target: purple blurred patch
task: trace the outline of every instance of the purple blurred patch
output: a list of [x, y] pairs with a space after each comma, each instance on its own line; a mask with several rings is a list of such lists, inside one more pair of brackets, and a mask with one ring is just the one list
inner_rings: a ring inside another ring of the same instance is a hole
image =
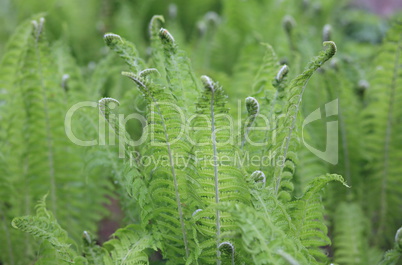
[[368, 9], [375, 13], [385, 16], [391, 15], [398, 11], [402, 10], [402, 0], [354, 0], [357, 5]]

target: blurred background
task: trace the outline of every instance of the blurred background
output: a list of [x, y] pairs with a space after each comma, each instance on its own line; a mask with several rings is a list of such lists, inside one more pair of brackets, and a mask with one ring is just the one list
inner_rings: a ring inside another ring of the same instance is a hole
[[402, 8], [402, 1], [398, 0], [355, 0], [355, 4], [359, 6], [360, 7], [365, 8], [373, 12], [381, 15], [385, 15], [385, 16], [393, 14], [397, 10]]
[[[161, 14], [173, 20], [183, 28], [187, 41], [197, 32], [197, 24], [209, 10], [221, 14], [223, 1], [215, 0], [194, 1], [176, 0], [170, 1], [152, 0], [146, 1], [124, 0], [38, 0], [34, 1], [16, 0], [0, 0], [0, 37], [4, 41], [0, 41], [0, 54], [4, 49], [5, 42], [20, 22], [37, 13], [45, 12], [48, 21], [47, 28], [50, 39], [58, 39], [62, 37], [68, 40], [79, 63], [84, 64], [95, 61], [104, 55], [105, 48], [101, 37], [105, 32], [112, 31], [125, 35], [128, 39], [135, 40], [137, 44], [143, 44], [147, 37], [146, 30], [146, 25], [153, 14]], [[329, 2], [333, 2], [336, 9], [347, 6], [357, 10], [364, 10], [369, 12], [362, 15], [373, 24], [380, 23], [382, 19], [369, 14], [377, 14], [385, 18], [398, 12], [402, 7], [402, 0], [352, 0], [348, 1], [342, 0], [338, 1], [326, 0], [322, 1], [306, 0], [300, 2], [306, 4], [310, 4], [314, 7], [319, 9], [321, 5], [325, 5]], [[335, 13], [342, 19], [353, 18], [355, 11], [349, 14]], [[139, 45], [140, 51], [143, 46]]]

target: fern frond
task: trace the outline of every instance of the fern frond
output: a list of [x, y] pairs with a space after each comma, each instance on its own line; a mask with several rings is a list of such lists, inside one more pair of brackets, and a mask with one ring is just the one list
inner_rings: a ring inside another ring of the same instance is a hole
[[250, 166], [245, 169], [251, 174], [254, 170], [260, 170], [265, 172], [269, 181], [272, 179], [271, 168], [274, 165], [269, 165], [275, 161], [271, 161], [272, 152], [269, 151], [275, 139], [273, 134], [275, 126], [275, 119], [276, 115], [280, 115], [281, 102], [285, 95], [283, 91], [276, 89], [275, 85], [279, 82], [274, 81], [279, 67], [278, 59], [271, 45], [265, 44], [266, 50], [261, 67], [254, 78], [253, 85], [253, 94], [260, 105], [260, 115], [255, 116], [255, 121], [253, 125], [258, 129], [255, 130], [251, 129], [248, 135], [247, 143], [244, 148], [245, 152], [251, 156], [259, 155], [262, 159], [260, 165]]
[[258, 211], [250, 207], [239, 204], [224, 203], [219, 207], [222, 211], [230, 213], [230, 214], [239, 230], [239, 235], [241, 239], [242, 248], [246, 250], [249, 255], [249, 259], [247, 264], [275, 264], [282, 265], [293, 264], [288, 261], [297, 261], [301, 264], [317, 264], [313, 258], [311, 257], [298, 239], [286, 235], [286, 233], [276, 226], [269, 216], [264, 216]]
[[[320, 67], [336, 53], [336, 46], [334, 42], [325, 42], [324, 45], [329, 47], [328, 49], [322, 52], [308, 64], [304, 72], [294, 79], [293, 79], [289, 85], [287, 96], [287, 101], [285, 109], [286, 111], [286, 115], [283, 121], [278, 125], [277, 132], [278, 139], [277, 140], [277, 145], [274, 150], [277, 152], [276, 156], [286, 160], [286, 163], [281, 163], [275, 167], [274, 176], [273, 187], [276, 193], [280, 196], [284, 196], [284, 199], [289, 199], [289, 195], [286, 195], [290, 182], [291, 177], [294, 173], [294, 164], [296, 156], [295, 152], [297, 149], [298, 142], [297, 129], [297, 119], [301, 105], [303, 94], [309, 80], [315, 71]], [[284, 192], [280, 192], [282, 188]], [[288, 170], [284, 171], [286, 167]]]
[[[49, 207], [58, 218], [61, 225], [66, 227], [72, 238], [79, 239], [80, 232], [77, 228], [84, 227], [89, 230], [96, 230], [95, 224], [100, 219], [104, 212], [102, 205], [106, 192], [104, 180], [100, 179], [95, 182], [90, 181], [86, 182], [90, 177], [84, 169], [85, 165], [81, 160], [80, 148], [71, 142], [66, 136], [63, 122], [70, 103], [69, 90], [64, 90], [61, 83], [63, 74], [68, 74], [57, 64], [62, 62], [59, 58], [64, 57], [66, 50], [53, 48], [53, 53], [45, 37], [44, 19], [40, 19], [27, 26], [30, 30], [26, 40], [21, 37], [24, 51], [20, 53], [10, 50], [16, 57], [19, 63], [8, 62], [16, 73], [8, 79], [1, 79], [8, 82], [4, 87], [8, 93], [0, 93], [8, 98], [3, 103], [1, 111], [2, 126], [0, 135], [1, 141], [1, 154], [5, 158], [7, 174], [11, 184], [10, 193], [14, 191], [15, 195], [9, 202], [9, 209], [3, 220], [10, 228], [11, 217], [30, 214], [35, 203], [44, 193], [49, 192]], [[26, 234], [22, 235], [21, 231], [7, 229], [10, 233], [8, 241], [12, 243], [13, 249], [4, 253], [13, 253], [14, 264], [26, 264], [35, 259], [39, 245]], [[82, 85], [80, 77], [73, 74], [70, 78], [71, 84], [75, 83], [77, 87]], [[74, 69], [73, 62], [69, 62], [68, 69]], [[2, 259], [3, 262], [8, 262], [8, 258]]]
[[276, 226], [282, 230], [287, 234], [295, 234], [296, 228], [292, 221], [291, 215], [289, 213], [286, 205], [281, 202], [266, 185], [267, 180], [265, 174], [261, 171], [257, 170], [250, 175], [248, 179], [249, 188], [251, 195], [251, 201], [254, 208], [257, 211], [263, 216], [270, 219]]
[[[126, 129], [117, 115], [118, 114], [115, 114], [113, 110], [117, 108], [120, 104], [121, 103], [117, 100], [113, 98], [103, 98], [98, 102], [100, 114], [105, 118], [105, 119], [112, 128], [114, 132], [118, 137], [119, 135], [119, 142], [120, 144], [130, 146], [132, 141], [130, 136], [127, 132]], [[127, 149], [126, 147], [126, 151], [128, 151]]]
[[138, 72], [145, 68], [143, 60], [139, 56], [138, 52], [135, 46], [130, 42], [124, 39], [120, 36], [116, 34], [112, 33], [106, 33], [104, 37], [105, 42], [108, 47], [115, 52], [128, 64], [131, 71]]
[[[106, 191], [99, 188], [103, 186], [108, 190], [112, 190], [112, 184], [108, 176], [113, 175], [113, 189], [117, 189], [116, 193], [120, 195], [119, 201], [123, 211], [130, 207], [130, 211], [125, 211], [127, 220], [135, 221], [138, 217], [138, 205], [135, 205], [132, 182], [141, 176], [139, 168], [134, 158], [130, 159], [127, 163], [120, 158], [126, 154], [133, 156], [130, 139], [125, 128], [117, 113], [117, 105], [113, 102], [108, 103], [104, 100], [97, 104], [100, 109], [103, 102], [105, 115], [97, 108], [82, 108], [76, 111], [73, 117], [72, 125], [76, 130], [76, 136], [80, 139], [99, 139], [99, 147], [93, 148], [83, 147], [81, 153], [81, 162], [84, 166], [82, 170], [87, 186], [87, 192], [83, 194], [90, 203], [95, 211], [96, 205], [108, 204], [115, 195], [106, 192], [107, 196], [101, 194]], [[81, 94], [73, 98], [79, 102], [85, 96]], [[106, 116], [109, 118], [110, 126], [104, 121]], [[114, 144], [116, 135], [118, 137], [117, 144]], [[88, 227], [88, 231], [93, 231]], [[105, 207], [101, 207], [105, 211]], [[96, 182], [96, 185], [91, 184]]]
[[[142, 157], [137, 157], [138, 152], [135, 148], [135, 145], [127, 130], [116, 112], [116, 107], [121, 104], [116, 100], [112, 98], [102, 98], [98, 104], [100, 113], [107, 122], [113, 131], [119, 138], [119, 151], [122, 156], [126, 155], [127, 160], [123, 163], [117, 159], [114, 150], [109, 146], [105, 147], [106, 155], [106, 161], [99, 160], [97, 163], [101, 162], [101, 165], [105, 166], [105, 164], [113, 170], [115, 181], [121, 191], [120, 196], [120, 203], [122, 208], [126, 214], [126, 219], [132, 222], [136, 222], [143, 217], [148, 215], [152, 210], [149, 206], [151, 201], [148, 190], [143, 178], [144, 173], [142, 172], [143, 168], [139, 162]], [[139, 207], [143, 211], [138, 214]], [[99, 153], [98, 157], [102, 155]]]
[[[182, 263], [184, 256], [187, 260], [190, 256], [190, 251], [197, 249], [190, 246], [195, 242], [191, 239], [192, 235], [189, 224], [185, 219], [196, 209], [197, 195], [193, 192], [194, 174], [190, 149], [184, 137], [184, 123], [186, 119], [186, 115], [178, 106], [175, 98], [170, 91], [162, 88], [158, 85], [132, 73], [122, 73], [133, 81], [143, 93], [148, 102], [147, 111], [147, 117], [148, 125], [145, 129], [152, 138], [148, 145], [143, 151], [143, 155], [154, 159], [160, 163], [146, 165], [144, 169], [148, 176], [149, 187], [152, 203], [155, 208], [150, 212], [148, 218], [156, 219], [157, 226], [154, 227], [164, 240], [163, 246], [164, 254], [168, 256], [172, 262]], [[183, 163], [177, 158], [185, 160]]]
[[[25, 176], [27, 185], [26, 190], [26, 195], [30, 200], [35, 201], [37, 197], [49, 190], [49, 207], [62, 225], [68, 230], [71, 237], [77, 240], [81, 237], [80, 227], [90, 230], [96, 230], [95, 224], [102, 216], [104, 197], [107, 184], [102, 179], [85, 182], [83, 176], [83, 170], [84, 166], [78, 151], [80, 147], [69, 140], [66, 135], [64, 119], [69, 108], [66, 92], [60, 87], [61, 76], [66, 73], [57, 73], [58, 69], [45, 38], [43, 24], [40, 28], [42, 35], [34, 35], [31, 43], [32, 49], [28, 52], [24, 62], [23, 75], [21, 79], [21, 88], [27, 114], [27, 123], [25, 135], [27, 143], [26, 159], [27, 169]], [[88, 193], [90, 191], [95, 192], [96, 196], [92, 198]], [[86, 213], [86, 218], [78, 218]], [[72, 75], [71, 79], [80, 80]], [[44, 22], [38, 21], [38, 27]]]
[[130, 225], [126, 227], [118, 230], [113, 234], [114, 238], [106, 242], [104, 246], [108, 253], [104, 255], [104, 259], [103, 261], [105, 265], [120, 264], [128, 265], [141, 264], [149, 264], [147, 250], [151, 249], [156, 250], [156, 244], [152, 236], [143, 231], [141, 227], [137, 225]]
[[88, 265], [88, 264], [87, 260], [83, 257], [79, 256], [76, 256], [72, 262], [63, 260], [60, 259], [60, 255], [56, 249], [47, 241], [44, 241], [40, 246], [40, 253], [39, 253], [37, 258], [35, 261], [35, 265], [54, 265], [56, 261], [58, 263], [56, 264], [66, 265], [70, 264], [79, 265]]
[[70, 241], [68, 238], [67, 232], [60, 227], [56, 220], [51, 212], [46, 209], [46, 202], [45, 202], [47, 195], [45, 195], [39, 202], [36, 208], [37, 211], [36, 216], [27, 216], [14, 218], [11, 225], [15, 228], [28, 233], [37, 238], [49, 242], [56, 251], [57, 255], [56, 254], [57, 260], [61, 264], [70, 263], [74, 263], [74, 260], [77, 255], [70, 247]]
[[164, 17], [160, 15], [154, 15], [151, 20], [149, 24], [149, 30], [151, 54], [151, 65], [160, 71], [161, 71], [161, 76], [163, 77], [163, 81], [166, 77], [166, 71], [164, 65], [164, 61], [163, 46], [160, 40], [159, 34], [163, 23], [165, 22]]
[[300, 239], [302, 244], [308, 249], [310, 254], [315, 257], [317, 261], [326, 261], [326, 256], [319, 248], [330, 244], [331, 242], [327, 235], [328, 228], [324, 223], [323, 206], [320, 193], [326, 184], [333, 181], [341, 182], [343, 185], [347, 186], [342, 177], [334, 174], [328, 174], [314, 179], [307, 188], [303, 196], [299, 199], [289, 203], [289, 210], [294, 224], [296, 228], [297, 233], [296, 237]]
[[370, 203], [370, 216], [379, 220], [375, 228], [376, 242], [383, 245], [387, 242], [385, 239], [390, 238], [394, 230], [401, 224], [400, 207], [400, 197], [402, 196], [401, 181], [402, 168], [400, 164], [402, 136], [402, 128], [400, 120], [402, 113], [401, 109], [398, 104], [402, 98], [402, 69], [401, 65], [402, 57], [402, 33], [401, 35], [402, 24], [398, 23], [391, 28], [378, 56], [375, 62], [376, 67], [370, 88], [367, 93], [367, 106], [364, 112], [362, 124], [366, 136], [364, 142], [369, 164], [367, 169], [370, 177], [370, 197], [379, 199]]
[[163, 50], [165, 58], [164, 64], [164, 68], [166, 72], [166, 78], [169, 88], [174, 95], [182, 95], [177, 98], [178, 103], [187, 111], [191, 109], [194, 105], [190, 102], [196, 101], [196, 97], [198, 89], [197, 82], [193, 72], [188, 58], [183, 51], [180, 50], [172, 35], [170, 34], [168, 30], [161, 28], [159, 34], [163, 46]]
[[368, 222], [360, 206], [355, 203], [350, 203], [342, 202], [337, 208], [334, 218], [334, 226], [335, 224], [333, 241], [334, 249], [334, 261], [339, 264], [352, 265], [368, 264], [368, 246], [366, 240], [367, 235], [365, 234], [368, 229]]
[[[32, 18], [23, 22], [15, 31], [8, 42], [0, 64], [0, 120], [1, 124], [0, 137], [0, 171], [1, 175], [0, 210], [0, 248], [5, 250], [0, 252], [0, 260], [5, 263], [14, 264], [21, 262], [27, 262], [28, 257], [18, 258], [18, 247], [29, 241], [22, 237], [20, 233], [15, 231], [10, 225], [12, 218], [21, 214], [20, 210], [21, 204], [17, 198], [19, 193], [15, 186], [17, 179], [23, 175], [20, 158], [24, 155], [25, 149], [20, 140], [24, 138], [24, 130], [19, 129], [25, 127], [26, 113], [20, 108], [15, 106], [23, 105], [22, 95], [18, 88], [19, 70], [29, 48], [29, 42], [33, 32], [32, 19], [37, 19], [41, 16], [37, 15]], [[31, 253], [31, 248], [26, 251]]]
[[231, 125], [227, 115], [226, 98], [222, 88], [208, 76], [202, 76], [202, 80], [204, 84], [204, 91], [197, 105], [197, 114], [191, 122], [191, 126], [194, 130], [195, 147], [197, 158], [199, 176], [198, 181], [200, 185], [198, 192], [202, 198], [206, 208], [195, 216], [199, 225], [198, 228], [209, 238], [215, 239], [215, 246], [212, 240], [205, 242], [203, 254], [200, 259], [205, 259], [205, 263], [211, 263], [220, 262], [220, 252], [218, 247], [220, 243], [226, 241], [223, 235], [226, 232], [230, 232], [232, 225], [230, 221], [230, 216], [221, 213], [215, 206], [221, 202], [230, 202], [247, 203], [249, 200], [249, 196], [245, 181], [241, 171], [237, 167], [233, 154], [236, 150], [231, 139]]
[[16, 29], [14, 33], [8, 41], [5, 54], [2, 57], [0, 65], [2, 70], [0, 74], [0, 83], [2, 90], [0, 101], [4, 101], [3, 95], [7, 93], [11, 93], [12, 85], [13, 85], [18, 74], [19, 67], [26, 53], [29, 46], [27, 45], [33, 30], [32, 22], [39, 18], [43, 16], [43, 15], [35, 15], [30, 19], [24, 22]]

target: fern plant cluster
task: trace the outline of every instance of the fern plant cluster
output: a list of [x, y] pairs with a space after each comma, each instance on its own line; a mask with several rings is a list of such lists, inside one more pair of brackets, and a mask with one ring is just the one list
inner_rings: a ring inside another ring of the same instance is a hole
[[[79, 34], [69, 37], [66, 29], [61, 40], [48, 42], [46, 34], [58, 27], [45, 21], [58, 19], [40, 13], [20, 25], [7, 44], [0, 68], [0, 116], [1, 122], [0, 181], [0, 264], [331, 264], [399, 264], [402, 253], [401, 206], [400, 125], [401, 109], [399, 105], [401, 65], [401, 23], [393, 21], [384, 38], [375, 18], [368, 16], [353, 21], [353, 10], [332, 1], [305, 1], [294, 6], [287, 1], [258, 1], [222, 0], [218, 5], [213, 1], [191, 1], [161, 6], [168, 15], [149, 15], [160, 11], [149, 2], [134, 3], [122, 2], [104, 9], [117, 14], [115, 18], [103, 21], [116, 26], [121, 35], [105, 32], [104, 41], [111, 52], [99, 49], [105, 56], [97, 63], [82, 66], [83, 52], [81, 42], [69, 47], [68, 41], [77, 41]], [[110, 199], [118, 200], [125, 216], [119, 229], [104, 243], [97, 242], [97, 234], [100, 220], [108, 215], [105, 205]], [[62, 12], [68, 22], [76, 13], [68, 9]], [[197, 8], [206, 12], [195, 19], [190, 14], [199, 14]], [[137, 17], [127, 14], [127, 10], [139, 12]], [[351, 15], [347, 18], [341, 16], [342, 11]], [[132, 24], [125, 27], [124, 17]], [[141, 35], [146, 27], [147, 39]], [[314, 14], [316, 24], [309, 19]], [[93, 8], [99, 4], [88, 2]], [[126, 34], [135, 44], [125, 39]], [[196, 29], [192, 34], [189, 25]]]

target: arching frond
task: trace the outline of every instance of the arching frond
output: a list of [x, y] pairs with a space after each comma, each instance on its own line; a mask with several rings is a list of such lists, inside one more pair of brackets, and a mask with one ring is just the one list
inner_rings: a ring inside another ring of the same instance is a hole
[[290, 82], [287, 94], [287, 99], [285, 109], [286, 116], [281, 120], [276, 129], [277, 143], [274, 147], [276, 153], [276, 157], [281, 157], [285, 162], [280, 164], [275, 167], [274, 176], [273, 187], [278, 196], [284, 197], [282, 198], [288, 201], [290, 196], [286, 194], [288, 191], [293, 189], [290, 181], [294, 171], [296, 157], [296, 153], [299, 140], [297, 132], [298, 128], [297, 123], [303, 95], [305, 89], [309, 80], [315, 71], [320, 67], [336, 53], [336, 46], [334, 42], [325, 42], [324, 45], [329, 47], [324, 51], [323, 51], [307, 65], [305, 71]]
[[45, 202], [47, 195], [42, 198], [42, 199], [37, 206], [37, 212], [35, 216], [27, 216], [14, 218], [12, 222], [13, 227], [22, 231], [26, 232], [39, 239], [44, 240], [50, 243], [55, 252], [55, 258], [59, 264], [70, 264], [75, 263], [74, 261], [77, 254], [70, 247], [71, 244], [66, 231], [62, 229], [51, 212], [46, 209], [46, 202]]
[[315, 257], [317, 261], [324, 262], [326, 259], [326, 255], [320, 251], [320, 247], [330, 245], [331, 242], [327, 235], [328, 229], [324, 222], [323, 208], [322, 199], [320, 194], [325, 185], [330, 182], [335, 181], [341, 182], [343, 185], [347, 186], [342, 177], [334, 174], [328, 174], [314, 179], [307, 188], [303, 196], [299, 199], [293, 201], [289, 204], [291, 217], [296, 228], [296, 236], [300, 239], [303, 246], [307, 248], [310, 254]]

